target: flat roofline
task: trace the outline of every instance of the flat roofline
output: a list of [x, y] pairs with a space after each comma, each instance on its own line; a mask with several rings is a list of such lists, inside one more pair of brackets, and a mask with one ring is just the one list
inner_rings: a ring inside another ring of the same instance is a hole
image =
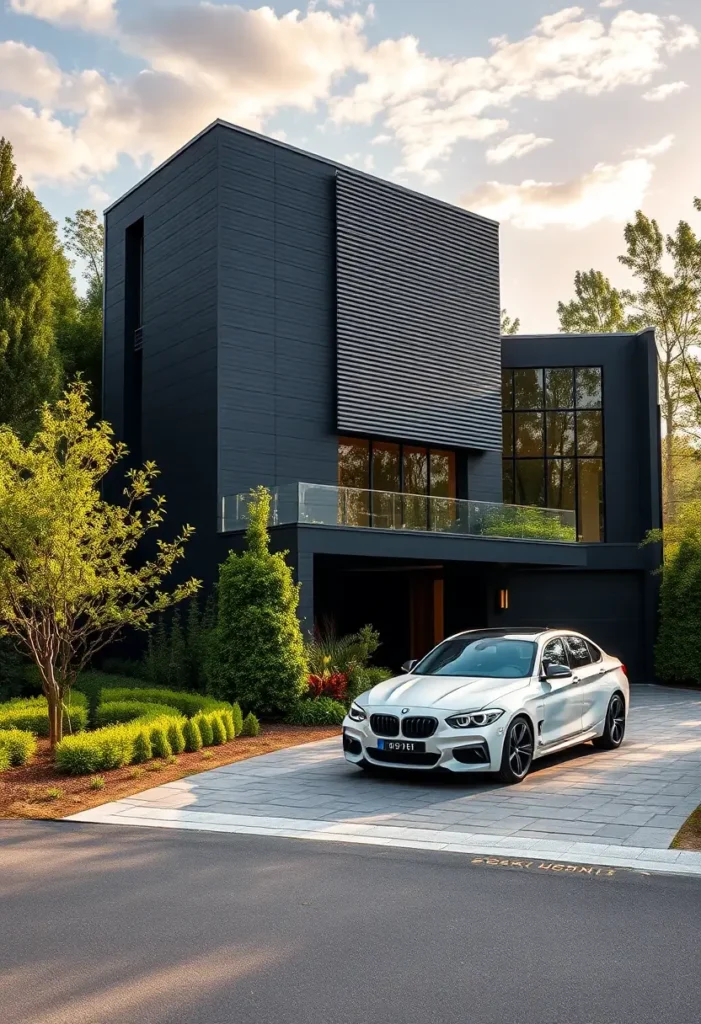
[[625, 332], [621, 331], [615, 332], [567, 332], [537, 333], [529, 334], [521, 333], [510, 335], [501, 335], [501, 341], [520, 340], [532, 340], [553, 339], [564, 340], [571, 339], [576, 340], [588, 338], [598, 338], [602, 337], [613, 338], [627, 338], [638, 337], [655, 329], [652, 325], [633, 332]]
[[205, 135], [217, 127], [223, 127], [296, 154], [304, 156], [337, 169], [345, 170], [370, 181], [377, 182], [413, 196], [418, 196], [425, 200], [440, 207], [460, 212], [490, 224], [499, 226], [499, 222], [473, 211], [400, 184], [388, 180], [323, 156], [319, 155], [232, 123], [222, 119], [216, 119], [153, 169], [107, 207], [103, 212], [105, 216], [152, 177]]

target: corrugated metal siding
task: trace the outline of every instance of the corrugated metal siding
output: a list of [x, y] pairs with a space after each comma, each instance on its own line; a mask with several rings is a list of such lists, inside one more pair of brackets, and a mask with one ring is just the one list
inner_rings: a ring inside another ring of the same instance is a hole
[[499, 254], [497, 225], [472, 214], [341, 169], [336, 174], [338, 429], [485, 450], [501, 450]]

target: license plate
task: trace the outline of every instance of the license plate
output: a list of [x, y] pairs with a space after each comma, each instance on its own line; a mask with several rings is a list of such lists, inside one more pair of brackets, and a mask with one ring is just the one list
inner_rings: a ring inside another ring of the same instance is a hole
[[405, 741], [397, 740], [379, 739], [377, 742], [378, 749], [389, 751], [414, 753], [425, 752], [425, 743], [416, 741]]

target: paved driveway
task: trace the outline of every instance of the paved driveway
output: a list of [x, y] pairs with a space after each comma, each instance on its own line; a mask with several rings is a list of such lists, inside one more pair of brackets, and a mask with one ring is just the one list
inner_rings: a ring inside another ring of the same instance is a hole
[[[680, 855], [653, 853], [666, 850], [685, 818], [701, 801], [701, 699], [693, 692], [641, 685], [634, 689], [626, 743], [616, 752], [598, 752], [590, 744], [540, 762], [523, 784], [505, 787], [484, 777], [431, 775], [412, 773], [375, 778], [346, 764], [335, 739], [281, 751], [199, 774], [75, 816], [77, 820], [225, 829], [228, 821], [238, 831], [257, 830], [256, 825], [280, 834], [316, 831], [390, 839], [413, 838], [422, 843], [460, 843], [463, 835], [474, 842], [546, 855], [545, 841], [554, 853], [583, 852], [582, 843], [594, 858], [598, 851], [621, 858], [621, 848], [635, 856], [663, 860]], [[682, 858], [701, 859], [701, 854], [682, 854]]]

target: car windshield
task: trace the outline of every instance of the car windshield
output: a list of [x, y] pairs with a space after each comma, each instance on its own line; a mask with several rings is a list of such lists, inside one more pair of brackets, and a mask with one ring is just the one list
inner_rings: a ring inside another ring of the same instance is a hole
[[444, 676], [468, 676], [492, 678], [519, 678], [531, 676], [537, 647], [534, 641], [499, 637], [475, 637], [465, 636], [447, 640], [432, 651], [413, 669], [413, 674]]

